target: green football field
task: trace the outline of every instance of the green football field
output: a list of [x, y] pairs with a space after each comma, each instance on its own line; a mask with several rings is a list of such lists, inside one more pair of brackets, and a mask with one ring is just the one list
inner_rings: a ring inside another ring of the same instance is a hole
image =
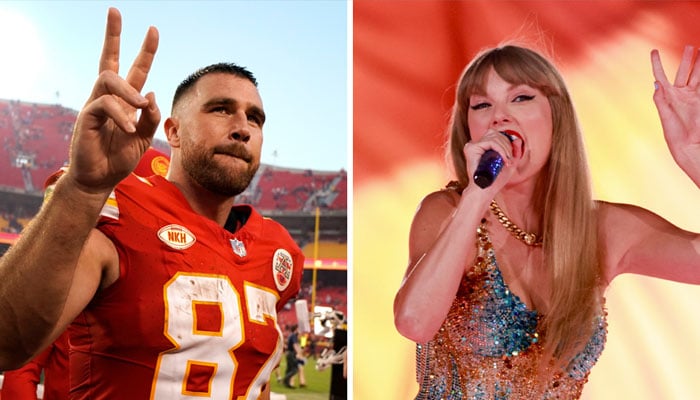
[[[281, 382], [277, 382], [275, 373], [273, 373], [271, 381], [272, 385], [271, 389], [273, 393], [284, 394], [288, 400], [328, 400], [330, 392], [331, 371], [330, 367], [320, 372], [315, 370], [316, 360], [310, 357], [305, 364], [304, 369], [306, 380], [306, 387], [299, 388], [298, 376], [291, 380], [296, 389], [292, 389], [286, 388]], [[280, 376], [283, 377], [286, 370], [286, 357], [283, 357], [279, 368]]]

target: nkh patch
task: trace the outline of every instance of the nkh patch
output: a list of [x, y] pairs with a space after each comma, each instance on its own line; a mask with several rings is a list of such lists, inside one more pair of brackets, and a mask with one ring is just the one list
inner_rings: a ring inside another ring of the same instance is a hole
[[272, 270], [276, 286], [279, 291], [285, 290], [290, 284], [293, 268], [293, 260], [289, 252], [284, 249], [277, 249], [274, 254], [272, 264]]
[[157, 234], [158, 238], [164, 243], [170, 247], [179, 250], [183, 250], [192, 246], [196, 241], [195, 236], [185, 227], [175, 224], [171, 224], [161, 228]]
[[240, 257], [244, 257], [248, 254], [247, 253], [245, 246], [243, 242], [237, 239], [230, 239], [230, 243], [232, 247], [234, 253], [238, 255]]

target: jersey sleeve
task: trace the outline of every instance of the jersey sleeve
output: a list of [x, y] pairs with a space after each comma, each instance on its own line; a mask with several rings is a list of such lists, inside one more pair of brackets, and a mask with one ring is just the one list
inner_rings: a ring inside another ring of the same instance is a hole
[[26, 400], [37, 400], [37, 395], [36, 390], [40, 381], [41, 373], [46, 359], [51, 350], [51, 346], [34, 359], [19, 369], [4, 372], [4, 379], [0, 393], [1, 399]]

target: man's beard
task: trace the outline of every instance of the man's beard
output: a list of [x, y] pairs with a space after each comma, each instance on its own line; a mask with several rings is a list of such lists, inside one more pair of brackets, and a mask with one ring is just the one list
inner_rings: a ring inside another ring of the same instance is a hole
[[[192, 178], [196, 182], [204, 188], [214, 193], [230, 197], [236, 196], [243, 192], [249, 185], [259, 166], [259, 161], [255, 160], [248, 150], [242, 145], [235, 143], [225, 146], [219, 146], [209, 151], [194, 143], [188, 143], [182, 147], [182, 164], [184, 169]], [[223, 166], [214, 159], [214, 154], [221, 154], [236, 157], [247, 162], [246, 168], [239, 167], [234, 170]]]

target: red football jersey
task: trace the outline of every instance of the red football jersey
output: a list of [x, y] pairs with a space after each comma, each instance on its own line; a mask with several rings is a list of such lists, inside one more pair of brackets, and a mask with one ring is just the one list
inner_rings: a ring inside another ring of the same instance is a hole
[[283, 351], [283, 336], [276, 319], [277, 312], [299, 291], [303, 269], [303, 254], [286, 230], [277, 222], [264, 218], [249, 205], [234, 206], [225, 229], [193, 211], [180, 191], [161, 176], [142, 178], [132, 174], [119, 184], [103, 209], [98, 228], [113, 241], [119, 254], [120, 278], [108, 288], [101, 290], [71, 326], [71, 394], [77, 399], [181, 399], [188, 398], [237, 399], [256, 399], [279, 361]]
[[37, 388], [41, 380], [42, 370], [45, 377], [43, 385], [43, 400], [69, 400], [68, 334], [64, 331], [49, 347], [28, 363], [19, 369], [4, 372], [4, 380], [0, 393], [3, 399], [20, 400], [37, 400]]

